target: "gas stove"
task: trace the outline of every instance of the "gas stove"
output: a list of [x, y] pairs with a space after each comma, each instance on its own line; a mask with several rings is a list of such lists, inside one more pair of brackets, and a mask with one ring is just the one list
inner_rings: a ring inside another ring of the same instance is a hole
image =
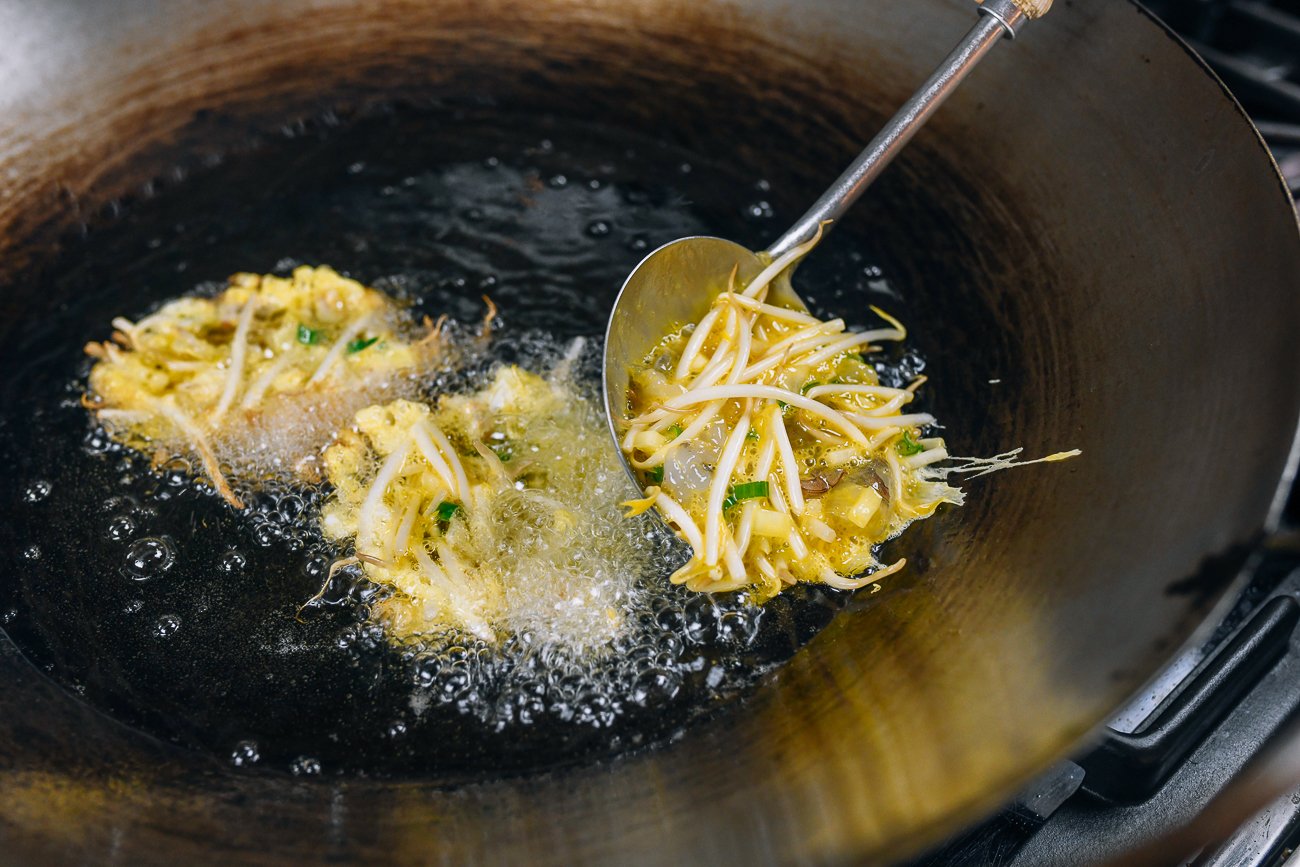
[[[1281, 513], [1281, 527], [1248, 562], [1241, 591], [1208, 638], [1176, 659], [1154, 683], [1109, 722], [1098, 745], [1044, 775], [997, 815], [913, 862], [909, 867], [1035, 867], [1105, 863], [1194, 820], [1300, 712], [1300, 533], [1300, 486], [1296, 486]], [[1169, 24], [1219, 75], [1243, 104], [1270, 146], [1294, 195], [1300, 194], [1300, 0], [1146, 0], [1146, 5]], [[1276, 867], [1300, 846], [1300, 781], [1296, 788], [1232, 833], [1181, 863], [1193, 867]], [[1166, 863], [1178, 863], [1172, 851]]]

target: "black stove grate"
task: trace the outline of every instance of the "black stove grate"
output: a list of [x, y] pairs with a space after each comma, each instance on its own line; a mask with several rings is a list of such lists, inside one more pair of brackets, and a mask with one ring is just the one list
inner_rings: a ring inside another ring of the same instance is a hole
[[1278, 159], [1293, 193], [1300, 193], [1300, 0], [1148, 0], [1146, 5], [1182, 35], [1228, 85], [1254, 119]]

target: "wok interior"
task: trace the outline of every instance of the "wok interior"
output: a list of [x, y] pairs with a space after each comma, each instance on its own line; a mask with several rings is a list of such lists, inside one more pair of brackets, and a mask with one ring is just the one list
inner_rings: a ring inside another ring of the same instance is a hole
[[[1078, 446], [1084, 455], [1071, 463], [1009, 472], [970, 485], [970, 504], [913, 530], [899, 548], [912, 559], [906, 577], [858, 601], [742, 705], [665, 748], [598, 767], [450, 789], [429, 782], [313, 781], [235, 773], [131, 734], [78, 705], [5, 650], [0, 735], [7, 835], [33, 858], [101, 851], [148, 855], [225, 852], [257, 863], [320, 856], [518, 860], [751, 861], [901, 852], [993, 806], [1093, 727], [1175, 650], [1233, 575], [1230, 568], [1202, 569], [1206, 558], [1250, 541], [1261, 525], [1295, 420], [1297, 347], [1276, 324], [1298, 321], [1291, 285], [1300, 257], [1281, 188], [1237, 109], [1167, 35], [1130, 6], [1094, 2], [1065, 7], [989, 59], [832, 238], [835, 245], [868, 244], [906, 295], [914, 342], [930, 360], [927, 398], [955, 452], [984, 456], [1021, 444], [1033, 456]], [[3, 135], [4, 336], [61, 300], [32, 297], [23, 269], [38, 267], [56, 235], [173, 166], [189, 165], [327, 108], [344, 117], [373, 99], [461, 101], [579, 117], [598, 116], [752, 168], [790, 213], [811, 200], [970, 23], [966, 3], [893, 4], [827, 0], [785, 17], [778, 4], [581, 3], [237, 3], [119, 4], [111, 16], [85, 9], [78, 29], [60, 29], [60, 5], [9, 23], [43, 36], [28, 75], [15, 78]], [[855, 298], [818, 298], [815, 257], [796, 281], [821, 304], [854, 304]], [[1093, 84], [1102, 72], [1124, 83], [1100, 97]]]

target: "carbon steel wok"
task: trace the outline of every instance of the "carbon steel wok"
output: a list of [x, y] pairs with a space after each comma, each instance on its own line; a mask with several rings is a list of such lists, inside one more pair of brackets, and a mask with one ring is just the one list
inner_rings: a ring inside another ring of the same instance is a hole
[[[0, 648], [0, 836], [8, 863], [298, 863], [321, 860], [397, 863], [770, 863], [884, 860], [913, 851], [991, 810], [1042, 769], [1071, 752], [1187, 639], [1233, 579], [1233, 562], [1263, 531], [1299, 413], [1300, 240], [1288, 196], [1258, 137], [1224, 88], [1164, 29], [1130, 2], [1080, 0], [1059, 7], [1015, 44], [989, 58], [839, 230], [890, 252], [897, 281], [918, 296], [917, 340], [935, 356], [933, 405], [965, 454], [987, 454], [1017, 443], [1035, 454], [1078, 446], [1084, 457], [1065, 465], [1001, 474], [976, 489], [969, 504], [928, 531], [908, 585], [879, 604], [855, 604], [739, 707], [667, 747], [597, 767], [457, 787], [359, 778], [317, 782], [228, 770], [115, 725], [51, 684], [6, 642]], [[795, 197], [821, 189], [972, 21], [966, 0], [779, 1], [359, 0], [52, 0], [0, 3], [0, 305], [0, 343], [65, 299], [36, 295], [24, 275], [48, 257], [61, 231], [180, 160], [332, 105], [377, 97], [480, 96], [568, 116], [598, 116], [706, 151], [726, 141], [735, 158]]]

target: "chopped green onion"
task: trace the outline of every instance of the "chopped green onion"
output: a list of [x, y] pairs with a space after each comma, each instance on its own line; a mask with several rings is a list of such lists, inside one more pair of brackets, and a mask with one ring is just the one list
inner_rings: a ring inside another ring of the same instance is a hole
[[808, 380], [800, 389], [800, 395], [806, 395], [809, 390], [822, 384], [820, 381], [814, 380]]
[[678, 423], [674, 423], [667, 428], [667, 432], [670, 440], [679, 436], [683, 433], [684, 429], [682, 425]]
[[508, 443], [502, 443], [491, 446], [491, 449], [502, 462], [508, 462], [513, 458], [514, 454], [513, 446]]
[[656, 484], [662, 483], [664, 478], [664, 467], [662, 465], [651, 468], [647, 473], [647, 478], [652, 482]]
[[321, 331], [310, 328], [304, 324], [298, 323], [296, 337], [298, 342], [305, 345], [315, 345], [319, 343], [321, 339]]
[[751, 428], [746, 434], [746, 440], [757, 441], [760, 439], [760, 436], [756, 429]]
[[777, 403], [780, 409], [783, 414], [788, 414], [789, 410], [789, 404], [781, 400], [777, 400]]
[[438, 506], [436, 512], [437, 518], [439, 522], [444, 523], [449, 522], [454, 516], [460, 512], [462, 507], [457, 503], [449, 501], [443, 501]]
[[896, 447], [900, 455], [909, 456], [917, 454], [925, 450], [923, 446], [912, 440], [909, 431], [904, 431]]
[[769, 485], [767, 481], [754, 481], [739, 484], [732, 487], [728, 496], [723, 503], [724, 510], [729, 509], [744, 500], [767, 497], [769, 493]]
[[346, 349], [349, 354], [357, 353], [367, 348], [375, 343], [379, 340], [378, 336], [367, 338], [358, 338], [348, 343]]

